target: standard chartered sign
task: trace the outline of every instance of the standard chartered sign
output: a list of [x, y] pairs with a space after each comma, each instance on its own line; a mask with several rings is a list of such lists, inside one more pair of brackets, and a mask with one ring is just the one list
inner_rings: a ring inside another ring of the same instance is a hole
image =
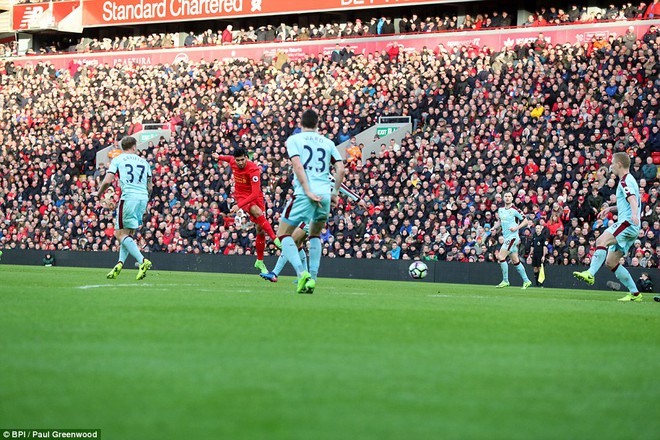
[[[118, 4], [113, 1], [107, 1], [103, 3], [103, 20], [107, 22], [120, 21], [135, 21], [159, 19], [168, 19], [173, 17], [186, 16], [204, 16], [228, 14], [243, 13], [243, 0], [159, 0], [151, 1], [140, 0], [134, 3], [124, 4]], [[252, 8], [256, 6], [253, 3]], [[260, 7], [260, 2], [257, 6]]]

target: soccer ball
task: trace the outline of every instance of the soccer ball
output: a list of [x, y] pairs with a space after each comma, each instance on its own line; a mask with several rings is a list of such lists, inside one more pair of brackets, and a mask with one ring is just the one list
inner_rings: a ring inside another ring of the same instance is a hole
[[426, 264], [420, 261], [414, 261], [409, 267], [408, 271], [410, 276], [415, 279], [422, 279], [426, 277], [428, 273], [428, 268]]

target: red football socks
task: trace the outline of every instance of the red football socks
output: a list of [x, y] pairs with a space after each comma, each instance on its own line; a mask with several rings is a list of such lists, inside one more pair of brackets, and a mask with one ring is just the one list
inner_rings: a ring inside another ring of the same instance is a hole
[[261, 216], [255, 219], [255, 223], [263, 229], [265, 233], [269, 236], [271, 240], [275, 240], [276, 236], [270, 224], [264, 215], [261, 215]]
[[256, 247], [257, 260], [263, 260], [264, 254], [265, 244], [266, 240], [265, 239], [265, 235], [259, 233], [256, 237], [255, 247]]

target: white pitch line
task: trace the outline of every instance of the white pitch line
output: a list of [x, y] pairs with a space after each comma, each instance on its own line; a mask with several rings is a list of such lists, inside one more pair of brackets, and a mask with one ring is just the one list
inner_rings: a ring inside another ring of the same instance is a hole
[[[463, 295], [459, 294], [455, 295], [441, 294], [431, 294], [427, 297], [438, 298], [457, 298], [486, 299], [514, 299], [514, 296], [501, 296], [497, 295], [491, 296], [469, 295]], [[601, 300], [594, 298], [547, 298], [533, 297], [529, 296], [531, 297], [526, 297], [527, 300], [539, 300], [544, 302], [553, 301], [596, 301], [600, 302]], [[523, 296], [518, 298], [524, 298]]]
[[119, 287], [151, 287], [154, 285], [152, 284], [148, 284], [142, 283], [138, 284], [134, 283], [135, 284], [104, 284], [90, 285], [86, 285], [75, 287], [78, 289], [86, 290], [89, 289], [103, 288], [110, 287], [108, 288]]
[[88, 285], [78, 286], [75, 288], [84, 290], [91, 289], [101, 288], [126, 287], [152, 287], [156, 286], [161, 287], [194, 287], [198, 285], [190, 284], [159, 284], [155, 285], [150, 283], [142, 283], [120, 284], [113, 284], [104, 284]]

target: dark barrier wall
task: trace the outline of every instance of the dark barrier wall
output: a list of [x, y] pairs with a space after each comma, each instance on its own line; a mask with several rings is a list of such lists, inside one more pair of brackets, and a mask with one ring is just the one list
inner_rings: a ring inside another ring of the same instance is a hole
[[[153, 253], [147, 256], [154, 264], [153, 270], [255, 274], [254, 257], [240, 256]], [[321, 277], [411, 281], [407, 269], [412, 261], [392, 260], [343, 259], [323, 259], [320, 272]], [[501, 281], [501, 272], [497, 263], [427, 262], [429, 269], [429, 274], [424, 282], [452, 283], [457, 284], [480, 284], [495, 285]], [[57, 266], [102, 268], [99, 276], [104, 276], [107, 269], [113, 267], [117, 260], [117, 253], [97, 252], [51, 251], [55, 258]], [[584, 289], [585, 285], [575, 280], [571, 273], [575, 270], [584, 270], [584, 267], [568, 266], [551, 266], [546, 268], [546, 287]], [[0, 264], [33, 265], [41, 265], [46, 252], [42, 251], [14, 250], [5, 250]], [[606, 281], [617, 281], [615, 276], [604, 266], [599, 273], [594, 288], [607, 290]], [[509, 278], [513, 286], [520, 286], [522, 283], [517, 272], [510, 266]], [[657, 270], [647, 270], [657, 292], [660, 285], [660, 277]], [[633, 277], [636, 281], [644, 270], [633, 268], [629, 268]], [[269, 268], [273, 267], [276, 261], [276, 257], [266, 257], [265, 261]], [[282, 275], [293, 275], [292, 267], [288, 264]], [[526, 266], [528, 276], [533, 280], [532, 267]]]

